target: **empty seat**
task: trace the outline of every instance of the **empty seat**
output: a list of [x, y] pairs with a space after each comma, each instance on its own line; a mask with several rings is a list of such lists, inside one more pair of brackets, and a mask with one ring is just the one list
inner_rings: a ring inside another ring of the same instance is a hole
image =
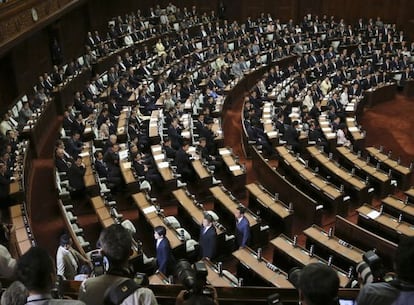
[[172, 228], [177, 229], [181, 227], [181, 226], [178, 220], [173, 216], [169, 216], [164, 218], [164, 222], [165, 222], [167, 226], [171, 226]]
[[189, 252], [197, 251], [196, 250], [198, 247], [199, 243], [193, 239], [190, 239], [186, 241], [186, 250], [187, 254]]
[[191, 239], [191, 235], [188, 232], [188, 231], [183, 228], [180, 228], [176, 229], [176, 230], [180, 238], [184, 238], [183, 240], [187, 241]]

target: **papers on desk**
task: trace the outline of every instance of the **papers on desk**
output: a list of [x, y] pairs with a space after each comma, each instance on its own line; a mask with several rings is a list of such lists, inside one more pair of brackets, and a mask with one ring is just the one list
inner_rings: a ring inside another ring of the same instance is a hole
[[168, 168], [169, 167], [169, 163], [167, 162], [162, 162], [158, 163], [158, 165], [159, 169]]
[[144, 214], [148, 214], [154, 212], [156, 212], [156, 210], [155, 206], [150, 206], [148, 207], [147, 207], [142, 210]]
[[330, 132], [328, 133], [326, 133], [326, 137], [329, 138], [335, 138], [336, 137], [336, 133]]
[[89, 152], [83, 152], [78, 155], [83, 158], [84, 157], [89, 156]]
[[359, 132], [359, 131], [358, 127], [352, 126], [354, 127], [350, 127], [347, 129], [351, 132]]
[[184, 138], [190, 138], [190, 132], [188, 131], [182, 131], [181, 134]]
[[241, 169], [240, 165], [232, 165], [234, 166], [230, 166], [229, 169], [231, 171], [236, 171], [241, 170]]
[[223, 156], [229, 155], [231, 154], [230, 150], [226, 149], [221, 149], [220, 151], [219, 149], [219, 154]]
[[91, 133], [92, 132], [92, 128], [90, 127], [86, 127], [84, 131], [84, 133]]
[[152, 149], [153, 152], [158, 152], [162, 150], [161, 146], [157, 145], [159, 146], [153, 146]]
[[164, 154], [160, 153], [162, 154], [158, 154], [153, 156], [154, 160], [157, 160], [155, 161], [160, 160], [164, 160]]
[[329, 132], [330, 132], [333, 130], [329, 127], [323, 127], [321, 128], [324, 133]]
[[121, 128], [117, 128], [117, 133], [123, 133], [125, 129], [124, 127], [119, 127]]
[[128, 151], [127, 150], [123, 150], [119, 152], [119, 156], [120, 160], [122, 160], [127, 159], [128, 155]]
[[374, 211], [369, 212], [367, 215], [368, 217], [372, 219], [376, 219], [377, 217], [381, 215], [382, 214], [378, 211], [372, 210]]
[[278, 133], [277, 131], [269, 131], [271, 132], [267, 132], [267, 134], [269, 138], [273, 138], [277, 137]]
[[123, 162], [123, 167], [126, 169], [130, 169], [131, 167], [131, 162]]
[[194, 146], [190, 146], [188, 149], [188, 153], [192, 154], [196, 152], [196, 148]]

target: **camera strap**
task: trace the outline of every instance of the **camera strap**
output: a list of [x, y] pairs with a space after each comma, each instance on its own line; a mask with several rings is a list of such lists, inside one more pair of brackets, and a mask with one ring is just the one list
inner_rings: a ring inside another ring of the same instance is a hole
[[140, 288], [140, 284], [139, 286], [133, 279], [127, 278], [119, 282], [118, 282], [112, 285], [106, 289], [104, 296], [104, 305], [119, 305], [129, 296], [133, 294], [136, 290]]
[[396, 279], [389, 281], [390, 285], [391, 285], [401, 291], [414, 291], [414, 286], [413, 284], [409, 284], [405, 283], [402, 282], [397, 279]]

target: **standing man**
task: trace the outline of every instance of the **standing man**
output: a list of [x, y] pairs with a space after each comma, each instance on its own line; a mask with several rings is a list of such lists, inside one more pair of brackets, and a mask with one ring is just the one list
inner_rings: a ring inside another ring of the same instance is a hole
[[246, 247], [250, 239], [250, 225], [248, 219], [244, 216], [246, 209], [245, 207], [241, 206], [239, 206], [236, 210], [235, 214], [236, 222], [236, 229], [235, 231], [236, 243], [239, 248], [243, 248]]
[[216, 251], [217, 235], [216, 230], [213, 224], [213, 218], [209, 213], [205, 213], [200, 231], [199, 246], [200, 244], [200, 254], [201, 258], [207, 258], [212, 259], [216, 256]]
[[163, 226], [156, 226], [154, 229], [154, 237], [156, 241], [156, 257], [158, 269], [161, 272], [165, 275], [169, 275], [174, 273], [174, 270], [175, 260], [171, 252], [171, 249], [169, 241], [166, 237], [166, 228]]
[[57, 275], [62, 276], [64, 280], [73, 280], [78, 271], [83, 264], [88, 264], [92, 267], [90, 262], [79, 253], [79, 252], [72, 248], [72, 244], [73, 242], [71, 238], [67, 234], [63, 234], [60, 238], [60, 245], [57, 251], [56, 257]]

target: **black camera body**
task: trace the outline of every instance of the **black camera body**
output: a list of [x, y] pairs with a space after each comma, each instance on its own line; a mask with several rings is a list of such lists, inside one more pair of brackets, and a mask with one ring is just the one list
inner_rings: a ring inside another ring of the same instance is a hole
[[180, 260], [177, 264], [176, 270], [176, 274], [178, 279], [183, 285], [187, 292], [184, 295], [184, 301], [194, 296], [205, 296], [214, 299], [214, 292], [213, 288], [207, 286], [206, 283], [208, 272], [206, 265], [203, 261], [196, 262], [193, 267], [187, 260]]

